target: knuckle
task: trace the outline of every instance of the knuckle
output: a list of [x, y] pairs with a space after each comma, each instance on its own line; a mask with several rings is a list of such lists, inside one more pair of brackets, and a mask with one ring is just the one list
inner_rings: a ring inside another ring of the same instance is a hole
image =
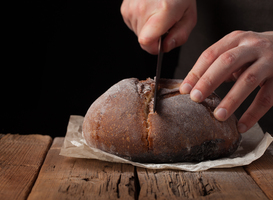
[[200, 78], [200, 76], [194, 72], [192, 71], [190, 71], [187, 77], [188, 77], [188, 79], [194, 82], [197, 82]]
[[234, 36], [239, 35], [245, 33], [245, 31], [237, 30], [233, 31], [232, 33]]
[[136, 10], [137, 10], [138, 15], [140, 15], [140, 16], [145, 14], [147, 8], [145, 3], [139, 3], [137, 6]]
[[255, 86], [256, 84], [259, 85], [257, 84], [258, 80], [257, 75], [253, 73], [250, 73], [246, 74], [246, 75], [243, 79], [244, 83], [249, 86]]
[[214, 60], [215, 60], [216, 56], [216, 54], [214, 50], [212, 49], [208, 49], [204, 51], [201, 56], [202, 56], [202, 59], [208, 63], [209, 63]]
[[120, 8], [120, 11], [122, 15], [123, 15], [125, 11], [124, 4], [122, 4]]
[[229, 66], [233, 64], [236, 60], [236, 58], [235, 54], [234, 54], [230, 52], [227, 52], [223, 54], [220, 56], [220, 60], [226, 67], [226, 65]]
[[239, 99], [234, 97], [235, 96], [229, 95], [228, 94], [225, 98], [225, 102], [227, 102], [229, 106], [229, 107], [233, 107], [233, 106], [237, 107], [239, 103]]
[[270, 47], [272, 45], [270, 40], [266, 38], [255, 38], [253, 42], [253, 43], [255, 47], [266, 48]]
[[203, 77], [199, 80], [202, 81], [202, 85], [206, 85], [205, 86], [210, 88], [213, 84], [212, 81], [209, 76], [201, 76]]
[[127, 15], [127, 10], [124, 4], [122, 4], [120, 8], [121, 15], [124, 17], [128, 16]]
[[246, 32], [239, 30], [235, 30], [237, 31], [233, 31], [227, 36], [233, 38], [243, 34]]
[[122, 16], [125, 21], [127, 20], [131, 20], [133, 13], [133, 8], [130, 6], [128, 6], [124, 4], [122, 4], [120, 8], [120, 11]]
[[257, 122], [259, 120], [259, 116], [255, 113], [257, 112], [251, 111], [249, 111], [245, 113], [245, 118], [246, 118], [248, 122]]

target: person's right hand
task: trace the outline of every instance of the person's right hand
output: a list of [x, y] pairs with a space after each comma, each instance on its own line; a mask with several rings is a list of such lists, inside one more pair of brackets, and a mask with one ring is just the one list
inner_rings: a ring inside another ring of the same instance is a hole
[[138, 40], [142, 48], [148, 52], [152, 54], [157, 54], [158, 48], [158, 41], [160, 36], [168, 32], [168, 34], [164, 40], [163, 44], [163, 48], [165, 52], [167, 52], [185, 43], [188, 39], [189, 35], [196, 24], [197, 20], [196, 0], [123, 0], [121, 7], [121, 13], [123, 17], [124, 21], [131, 30], [138, 36]]

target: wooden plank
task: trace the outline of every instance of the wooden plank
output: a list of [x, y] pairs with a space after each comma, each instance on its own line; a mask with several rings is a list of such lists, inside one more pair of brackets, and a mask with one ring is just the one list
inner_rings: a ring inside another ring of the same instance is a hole
[[0, 143], [0, 199], [26, 199], [37, 177], [40, 168], [43, 162], [47, 152], [50, 146], [52, 141], [51, 137], [47, 136], [37, 135], [14, 135], [8, 134], [1, 138]]
[[236, 167], [238, 168], [222, 169], [213, 169], [201, 172], [190, 172], [167, 170], [152, 170], [141, 168], [137, 168], [138, 178], [139, 178], [140, 190], [139, 199], [177, 199], [196, 199], [194, 198], [203, 199], [225, 199], [229, 200], [244, 199], [268, 199], [263, 192], [255, 183], [251, 177], [246, 173], [242, 167]]
[[251, 176], [254, 180], [264, 192], [267, 196], [269, 199], [273, 200], [273, 144], [271, 144], [263, 156], [259, 159], [255, 161], [249, 165], [245, 167], [245, 169]]
[[1, 138], [5, 136], [5, 134], [1, 134], [0, 132], [0, 141], [1, 139]]
[[63, 138], [55, 138], [42, 167], [36, 182], [27, 200], [46, 199], [91, 199], [134, 199], [136, 194], [135, 189], [135, 181], [134, 166], [115, 163], [104, 162], [96, 160], [64, 157], [59, 155], [60, 149], [63, 142]]

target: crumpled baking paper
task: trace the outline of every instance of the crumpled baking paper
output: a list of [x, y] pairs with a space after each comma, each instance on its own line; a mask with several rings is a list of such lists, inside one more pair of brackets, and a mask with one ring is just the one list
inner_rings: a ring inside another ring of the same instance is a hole
[[172, 163], [160, 164], [156, 164], [150, 163], [150, 164], [134, 162], [116, 156], [91, 147], [87, 146], [86, 142], [82, 135], [82, 125], [84, 118], [83, 116], [71, 115], [68, 126], [67, 131], [62, 148], [61, 147], [60, 155], [70, 157], [80, 158], [95, 159], [111, 162], [124, 163], [131, 164], [135, 166], [140, 167], [152, 169], [170, 169], [190, 171], [201, 171], [206, 170], [212, 168], [229, 168], [239, 166], [247, 165], [261, 157], [264, 153], [270, 144], [273, 140], [273, 137], [268, 133], [264, 134], [258, 123], [247, 132], [242, 135], [242, 141], [236, 152], [227, 158], [223, 158], [219, 159], [193, 163], [193, 162]]

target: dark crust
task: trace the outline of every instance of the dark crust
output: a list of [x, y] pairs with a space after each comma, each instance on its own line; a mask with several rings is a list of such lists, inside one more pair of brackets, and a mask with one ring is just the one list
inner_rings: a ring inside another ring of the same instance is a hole
[[[138, 80], [136, 79], [127, 79], [122, 81], [121, 81], [110, 88], [91, 105], [85, 117], [83, 124], [83, 135], [86, 140], [88, 145], [102, 150], [106, 152], [124, 157], [134, 157], [140, 154], [145, 153], [148, 149], [145, 133], [146, 131], [146, 117], [143, 111], [145, 108], [143, 102], [145, 100], [143, 96], [138, 93], [138, 86], [137, 88]], [[130, 122], [135, 122], [133, 127]]]
[[158, 113], [151, 113], [149, 117], [151, 132], [149, 136], [150, 149], [153, 149], [154, 158], [156, 158], [155, 162], [171, 162], [194, 161], [200, 161], [210, 159], [214, 159], [227, 156], [233, 153], [237, 149], [240, 139], [240, 135], [237, 131], [236, 125], [237, 121], [234, 116], [230, 117], [226, 122], [220, 122], [215, 119], [212, 114], [213, 111], [219, 101], [215, 96], [209, 101], [205, 100], [206, 105], [193, 102], [188, 95], [178, 95], [168, 98], [162, 98], [158, 106]]
[[157, 113], [153, 113], [151, 109], [149, 114], [147, 114], [147, 105], [151, 108], [153, 103], [153, 99], [147, 104], [147, 94], [153, 94], [154, 80], [150, 79], [141, 82], [133, 78], [123, 80], [116, 84], [107, 91], [92, 104], [87, 112], [83, 125], [83, 133], [88, 145], [133, 161], [148, 163], [164, 163], [194, 161], [199, 161], [229, 156], [236, 150], [240, 142], [241, 136], [237, 130], [237, 120], [233, 114], [226, 122], [217, 121], [213, 115], [213, 111], [220, 102], [220, 98], [215, 94], [210, 95], [206, 100], [199, 104], [192, 101], [188, 95], [180, 95], [178, 88], [183, 80], [161, 80], [160, 85], [160, 97], [158, 103]]

